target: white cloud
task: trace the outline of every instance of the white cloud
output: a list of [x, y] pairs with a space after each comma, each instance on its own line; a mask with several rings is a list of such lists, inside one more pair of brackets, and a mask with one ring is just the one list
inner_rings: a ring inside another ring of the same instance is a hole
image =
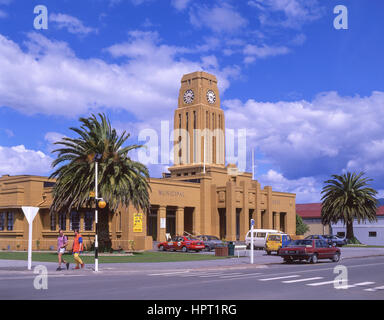
[[10, 175], [29, 174], [42, 175], [46, 175], [50, 173], [51, 167], [52, 158], [40, 151], [26, 149], [24, 145], [17, 145], [19, 146], [8, 147], [4, 147], [0, 146], [0, 175], [8, 174]]
[[296, 195], [296, 203], [307, 203], [320, 202], [320, 192], [322, 187], [320, 183], [313, 177], [303, 177], [298, 179], [294, 179], [290, 180], [286, 178], [280, 173], [270, 169], [267, 173], [257, 177], [259, 182], [264, 186], [268, 185], [272, 187], [275, 191], [295, 193]]
[[130, 33], [130, 38], [126, 43], [118, 44], [106, 49], [113, 57], [119, 58], [120, 63], [108, 63], [99, 59], [79, 59], [67, 43], [50, 40], [38, 33], [29, 33], [26, 44], [28, 50], [24, 51], [15, 43], [0, 34], [0, 102], [0, 106], [8, 106], [27, 114], [33, 114], [40, 113], [50, 115], [61, 115], [69, 117], [74, 117], [107, 108], [113, 110], [117, 109], [129, 111], [139, 120], [157, 117], [159, 112], [166, 117], [170, 119], [177, 104], [178, 89], [180, 85], [180, 80], [183, 74], [203, 69], [217, 75], [222, 93], [229, 85], [229, 78], [239, 72], [236, 67], [229, 67], [222, 69], [218, 67], [203, 68], [207, 61], [192, 61], [178, 57], [186, 48], [164, 45], [155, 33], [148, 33], [136, 31]]
[[232, 128], [247, 128], [248, 148], [254, 148], [271, 162], [271, 168], [280, 173], [288, 180], [299, 180], [304, 177], [313, 177], [321, 183], [332, 174], [339, 174], [346, 170], [361, 171], [366, 171], [368, 177], [374, 178], [374, 185], [379, 188], [384, 189], [384, 167], [382, 159], [384, 158], [384, 129], [382, 122], [384, 115], [384, 92], [377, 91], [366, 97], [343, 97], [335, 92], [328, 92], [320, 94], [311, 101], [279, 102], [260, 102], [249, 100], [243, 103], [238, 100], [227, 100], [222, 103], [227, 107], [226, 118]]
[[215, 6], [211, 7], [203, 6], [196, 6], [190, 10], [190, 22], [196, 27], [206, 27], [210, 29], [215, 32], [232, 33], [240, 30], [248, 24], [247, 20], [241, 16], [242, 15], [233, 8], [233, 7], [226, 3], [222, 3], [221, 6]]
[[65, 135], [57, 132], [47, 132], [44, 137], [45, 140], [52, 144], [60, 140], [65, 137]]
[[187, 8], [191, 1], [192, 0], [172, 0], [171, 3], [171, 5], [177, 9], [177, 10], [181, 11]]
[[249, 63], [253, 62], [258, 58], [265, 58], [270, 56], [274, 56], [288, 54], [290, 51], [290, 49], [284, 46], [278, 46], [274, 47], [265, 45], [261, 46], [252, 45], [248, 45], [244, 48], [243, 52], [245, 56], [244, 61], [245, 63]]
[[59, 14], [52, 13], [49, 17], [50, 22], [56, 24], [59, 29], [65, 29], [69, 32], [75, 34], [79, 34], [86, 35], [92, 32], [97, 33], [97, 29], [87, 27], [77, 18], [66, 14], [58, 13]]
[[[248, 2], [249, 6], [257, 8], [260, 12], [259, 19], [262, 25], [279, 25], [283, 27], [296, 28], [300, 28], [303, 24], [317, 20], [325, 13], [324, 8], [320, 6], [319, 2], [316, 0], [253, 0]], [[285, 18], [281, 19], [279, 16], [281, 12]]]

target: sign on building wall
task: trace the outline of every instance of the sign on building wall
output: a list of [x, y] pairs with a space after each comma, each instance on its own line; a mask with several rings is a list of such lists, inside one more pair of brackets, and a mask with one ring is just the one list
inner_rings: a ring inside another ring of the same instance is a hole
[[166, 227], [166, 218], [160, 218], [160, 227], [161, 229], [165, 229]]
[[134, 221], [133, 226], [133, 232], [143, 232], [143, 213], [135, 213], [133, 217]]

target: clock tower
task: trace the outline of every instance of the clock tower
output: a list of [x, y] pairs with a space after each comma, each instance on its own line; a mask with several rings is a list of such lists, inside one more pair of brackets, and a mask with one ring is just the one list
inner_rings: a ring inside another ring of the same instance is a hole
[[170, 168], [172, 176], [186, 175], [203, 172], [207, 166], [225, 167], [225, 130], [224, 113], [220, 106], [220, 100], [216, 77], [208, 73], [201, 71], [196, 72], [184, 75], [181, 80], [181, 86], [179, 91], [178, 106], [174, 114], [174, 166]]

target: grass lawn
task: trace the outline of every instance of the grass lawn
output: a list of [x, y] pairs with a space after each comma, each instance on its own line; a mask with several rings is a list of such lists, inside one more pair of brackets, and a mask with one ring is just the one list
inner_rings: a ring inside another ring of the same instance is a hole
[[[205, 260], [226, 259], [226, 257], [218, 257], [210, 255], [194, 253], [168, 252], [149, 252], [136, 253], [132, 256], [99, 256], [99, 263], [117, 263], [158, 262], [167, 262], [190, 261]], [[57, 253], [43, 253], [37, 252], [32, 254], [32, 261], [49, 262], [57, 262], [58, 260]], [[27, 252], [0, 252], [0, 259], [13, 260], [27, 260]], [[94, 256], [80, 256], [85, 264], [90, 264], [94, 263]], [[73, 255], [69, 254], [65, 254], [64, 259], [70, 263], [74, 263]]]

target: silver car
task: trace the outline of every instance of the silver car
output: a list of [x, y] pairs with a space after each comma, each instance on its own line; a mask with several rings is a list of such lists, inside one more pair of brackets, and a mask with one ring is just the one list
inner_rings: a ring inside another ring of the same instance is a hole
[[205, 251], [210, 251], [216, 248], [217, 247], [223, 246], [223, 243], [218, 237], [210, 235], [200, 235], [196, 237], [198, 238], [198, 239], [203, 241], [205, 245]]

